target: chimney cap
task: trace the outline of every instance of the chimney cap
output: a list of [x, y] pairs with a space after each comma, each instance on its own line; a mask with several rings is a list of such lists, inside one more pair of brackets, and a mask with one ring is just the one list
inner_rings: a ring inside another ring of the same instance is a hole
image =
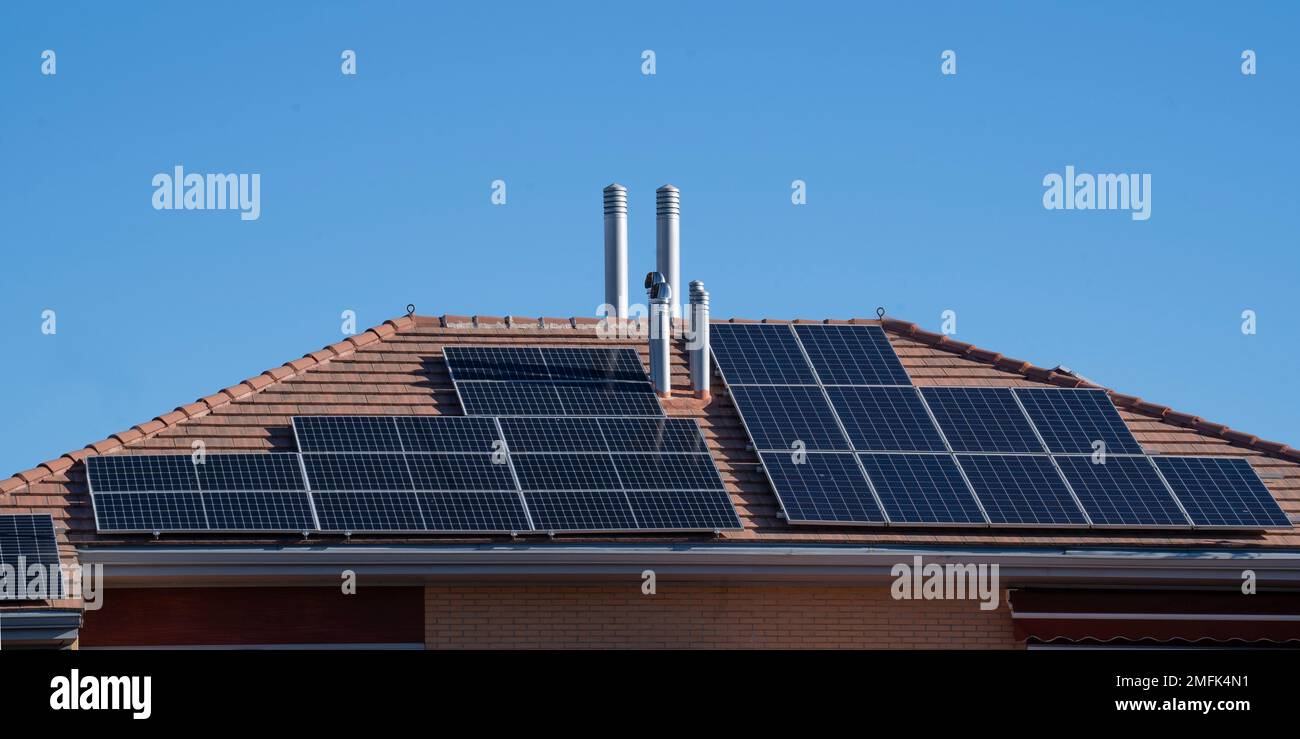
[[671, 184], [666, 184], [656, 189], [656, 192], [679, 192], [678, 188]]
[[617, 190], [625, 191], [628, 189], [626, 187], [616, 182], [607, 185], [603, 190], [608, 191]]
[[657, 284], [662, 284], [667, 283], [667, 279], [662, 272], [652, 271], [647, 273], [644, 283], [644, 286], [648, 289]]

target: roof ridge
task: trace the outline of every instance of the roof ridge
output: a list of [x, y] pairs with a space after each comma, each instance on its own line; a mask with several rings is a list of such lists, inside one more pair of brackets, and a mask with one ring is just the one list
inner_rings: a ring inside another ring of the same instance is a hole
[[1189, 428], [1203, 435], [1220, 438], [1234, 445], [1244, 447], [1289, 461], [1300, 461], [1300, 450], [1280, 442], [1262, 440], [1258, 436], [1235, 430], [1226, 425], [1209, 421], [1198, 416], [1176, 410], [1169, 406], [1153, 403], [1136, 396], [1119, 393], [1112, 389], [1073, 375], [1038, 366], [1022, 360], [1008, 358], [998, 353], [968, 343], [956, 341], [943, 334], [922, 329], [917, 324], [885, 316], [880, 322], [883, 329], [942, 350], [991, 365], [998, 369], [1020, 374], [1028, 378], [1066, 387], [1098, 388], [1105, 391], [1116, 406], [1175, 425]]
[[382, 323], [357, 334], [247, 379], [126, 430], [111, 434], [106, 438], [42, 463], [0, 481], [0, 494], [11, 493], [51, 476], [66, 471], [84, 458], [113, 451], [155, 436], [162, 431], [194, 418], [202, 417], [227, 404], [256, 394], [269, 387], [338, 358], [351, 355], [358, 349], [390, 337], [415, 325], [415, 318], [408, 314]]

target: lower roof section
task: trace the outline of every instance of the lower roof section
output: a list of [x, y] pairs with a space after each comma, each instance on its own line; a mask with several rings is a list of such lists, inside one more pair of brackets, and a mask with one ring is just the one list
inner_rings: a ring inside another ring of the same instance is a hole
[[506, 581], [639, 579], [646, 570], [653, 570], [658, 578], [719, 581], [827, 583], [887, 582], [897, 577], [897, 566], [997, 564], [1002, 587], [1033, 585], [1177, 587], [1239, 587], [1249, 570], [1258, 589], [1300, 589], [1300, 550], [1252, 550], [1248, 549], [1180, 550], [1031, 549], [700, 544], [650, 545], [519, 544], [507, 545], [208, 547], [85, 547], [79, 550], [81, 565], [102, 565], [108, 587], [337, 583], [344, 569], [376, 584], [405, 584], [463, 579]]

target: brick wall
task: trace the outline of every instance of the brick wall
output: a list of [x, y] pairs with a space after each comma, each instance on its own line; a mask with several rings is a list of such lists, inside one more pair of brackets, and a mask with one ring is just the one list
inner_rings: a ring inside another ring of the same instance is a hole
[[602, 585], [508, 586], [431, 586], [425, 590], [425, 642], [429, 648], [899, 648], [958, 648], [991, 649], [1020, 648], [1004, 598], [996, 611], [981, 611], [975, 601], [894, 601], [887, 587], [729, 586], [685, 585], [660, 582], [656, 596], [642, 595], [637, 580], [624, 586]]

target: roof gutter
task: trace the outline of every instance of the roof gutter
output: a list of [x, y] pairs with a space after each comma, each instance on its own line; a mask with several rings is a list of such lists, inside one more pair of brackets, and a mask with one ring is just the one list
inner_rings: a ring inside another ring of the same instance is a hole
[[564, 580], [617, 580], [640, 577], [643, 570], [654, 569], [658, 578], [746, 583], [804, 583], [883, 584], [893, 580], [892, 568], [920, 556], [926, 564], [997, 564], [1002, 585], [1043, 585], [1240, 586], [1245, 569], [1254, 571], [1259, 588], [1300, 588], [1300, 550], [1137, 551], [1131, 550], [1017, 550], [893, 547], [682, 545], [516, 545], [466, 546], [172, 547], [90, 547], [79, 550], [81, 565], [102, 564], [108, 586], [301, 585], [338, 581], [342, 570], [351, 570], [373, 583], [409, 583], [457, 580], [531, 581]]

